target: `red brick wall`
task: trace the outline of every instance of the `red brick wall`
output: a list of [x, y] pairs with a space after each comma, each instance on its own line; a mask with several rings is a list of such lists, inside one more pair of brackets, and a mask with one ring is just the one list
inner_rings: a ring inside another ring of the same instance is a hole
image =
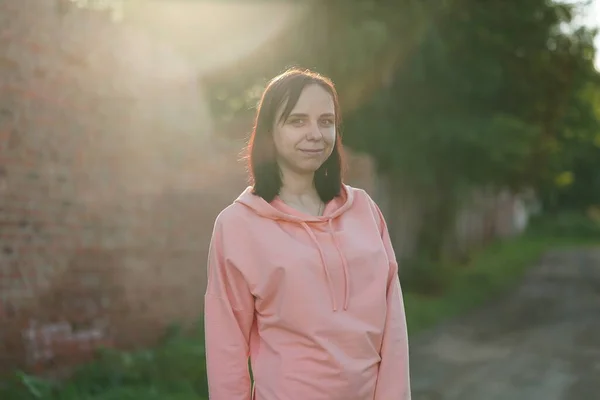
[[66, 15], [58, 14], [51, 0], [3, 0], [0, 4], [0, 361], [2, 368], [25, 367], [39, 369], [85, 360], [98, 343], [128, 346], [147, 343], [160, 334], [159, 329], [167, 323], [198, 318], [202, 306], [203, 260], [208, 230], [220, 204], [229, 199], [237, 189], [228, 192], [218, 188], [221, 160], [207, 148], [210, 126], [193, 71], [166, 48], [123, 26], [110, 24], [102, 14], [72, 10]]
[[[51, 0], [0, 0], [0, 371], [18, 367], [38, 371], [55, 369], [90, 359], [98, 344], [129, 348], [151, 344], [171, 322], [194, 323], [201, 315], [205, 281], [205, 260], [214, 218], [246, 186], [243, 166], [237, 163], [239, 145], [222, 144], [212, 139], [210, 117], [194, 72], [187, 63], [165, 47], [126, 27], [109, 23], [102, 15], [73, 10], [60, 16]], [[372, 168], [368, 158], [353, 157], [350, 183], [369, 188]]]

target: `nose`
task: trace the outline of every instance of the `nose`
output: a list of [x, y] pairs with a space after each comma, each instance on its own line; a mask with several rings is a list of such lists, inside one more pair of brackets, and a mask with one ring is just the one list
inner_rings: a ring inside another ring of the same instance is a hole
[[318, 122], [311, 122], [311, 123], [308, 128], [307, 137], [307, 139], [315, 141], [321, 140], [323, 136], [323, 135], [320, 129]]

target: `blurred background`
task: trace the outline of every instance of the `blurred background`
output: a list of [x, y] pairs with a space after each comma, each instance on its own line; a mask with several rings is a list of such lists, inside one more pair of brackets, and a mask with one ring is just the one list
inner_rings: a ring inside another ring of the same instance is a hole
[[501, 0], [312, 0], [0, 0], [0, 399], [28, 400], [207, 399], [201, 319], [208, 245], [215, 216], [246, 187], [245, 166], [239, 161], [261, 90], [270, 78], [291, 66], [310, 68], [331, 77], [338, 87], [344, 115], [343, 136], [350, 155], [347, 183], [366, 189], [382, 207], [400, 263], [411, 344], [413, 399], [596, 400], [600, 385], [600, 85], [596, 30], [600, 23], [600, 1]]

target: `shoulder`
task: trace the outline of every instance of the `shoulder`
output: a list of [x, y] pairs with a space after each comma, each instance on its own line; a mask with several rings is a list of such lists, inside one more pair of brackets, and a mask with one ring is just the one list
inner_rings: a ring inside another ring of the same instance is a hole
[[368, 193], [366, 190], [359, 188], [354, 188], [348, 185], [345, 185], [347, 192], [352, 194], [353, 198], [353, 202], [352, 207], [358, 210], [363, 210], [362, 213], [368, 213], [376, 223], [380, 231], [381, 231], [385, 223], [383, 215], [378, 205]]
[[375, 211], [378, 210], [378, 206], [371, 196], [369, 195], [367, 191], [361, 188], [356, 188], [345, 184], [345, 186], [347, 193], [352, 195], [353, 199], [353, 206], [367, 206]]
[[228, 206], [223, 209], [217, 216], [215, 220], [215, 229], [221, 229], [230, 230], [235, 226], [236, 228], [240, 228], [246, 224], [243, 224], [254, 216], [254, 215], [246, 206], [238, 202], [234, 202]]

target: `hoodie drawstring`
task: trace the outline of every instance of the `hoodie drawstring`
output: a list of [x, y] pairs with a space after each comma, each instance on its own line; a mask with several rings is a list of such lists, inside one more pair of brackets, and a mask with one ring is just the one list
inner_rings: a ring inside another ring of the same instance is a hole
[[[324, 270], [327, 281], [327, 284], [330, 292], [332, 303], [333, 311], [337, 311], [337, 302], [335, 296], [335, 292], [324, 252], [315, 235], [306, 222], [301, 222], [301, 224], [316, 246], [318, 250]], [[333, 227], [332, 219], [329, 219], [328, 224], [329, 231], [332, 237], [335, 246], [341, 258], [345, 284], [343, 309], [347, 311], [350, 295], [350, 290], [349, 271], [347, 261], [343, 254], [338, 240], [335, 234]]]
[[329, 224], [330, 232], [339, 255], [340, 255], [342, 262], [345, 284], [345, 293], [344, 306], [344, 310], [347, 310], [350, 296], [350, 289], [349, 270], [347, 261], [341, 249], [341, 247], [337, 237], [336, 237], [333, 225], [332, 219], [329, 219]]

